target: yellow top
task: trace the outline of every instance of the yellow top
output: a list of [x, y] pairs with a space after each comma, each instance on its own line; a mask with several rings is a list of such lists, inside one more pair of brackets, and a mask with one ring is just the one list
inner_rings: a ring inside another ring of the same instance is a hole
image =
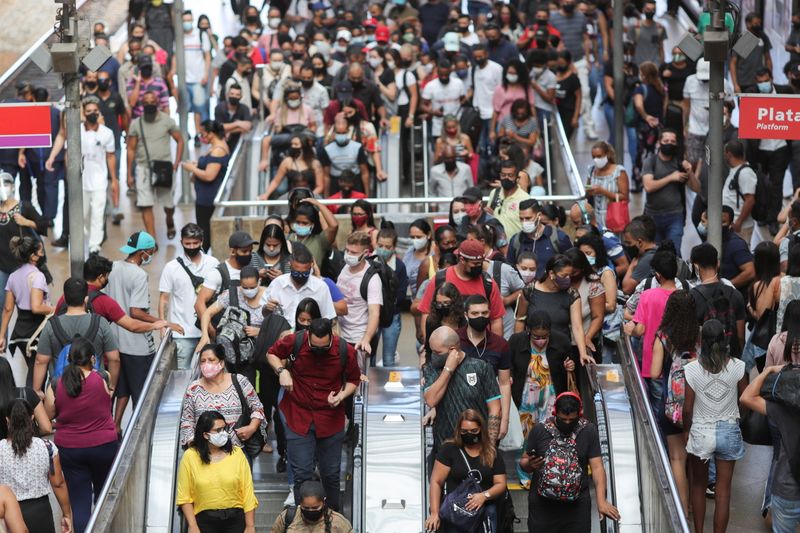
[[252, 477], [248, 462], [241, 448], [234, 446], [232, 453], [219, 462], [207, 464], [202, 463], [199, 453], [192, 447], [185, 452], [179, 468], [177, 488], [177, 505], [193, 503], [195, 515], [206, 510], [241, 508], [246, 512], [254, 509], [259, 505], [254, 493]]

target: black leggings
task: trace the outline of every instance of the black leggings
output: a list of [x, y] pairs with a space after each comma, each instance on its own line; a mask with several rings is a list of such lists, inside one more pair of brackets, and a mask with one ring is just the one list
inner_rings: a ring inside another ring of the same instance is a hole
[[195, 212], [197, 224], [204, 230], [203, 249], [207, 252], [211, 246], [211, 231], [210, 222], [214, 212], [215, 208], [214, 206], [205, 206], [195, 205]]
[[196, 515], [196, 520], [201, 533], [243, 533], [245, 528], [245, 518], [243, 509], [239, 508], [229, 508], [231, 509], [210, 510], [202, 511]]
[[43, 496], [38, 498], [19, 501], [20, 506], [25, 524], [30, 532], [43, 533], [55, 533], [54, 526], [54, 519], [48, 496]]

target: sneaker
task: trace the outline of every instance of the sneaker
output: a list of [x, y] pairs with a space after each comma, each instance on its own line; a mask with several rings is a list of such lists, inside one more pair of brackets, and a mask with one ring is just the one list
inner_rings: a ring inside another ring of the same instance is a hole
[[286, 460], [285, 456], [281, 455], [278, 460], [276, 466], [276, 470], [278, 473], [282, 473], [286, 472], [287, 467]]
[[201, 144], [200, 136], [198, 135], [197, 134], [194, 138], [194, 147], [196, 148], [200, 148]]
[[116, 226], [119, 226], [121, 222], [124, 218], [124, 214], [122, 213], [115, 213], [113, 216], [112, 220], [112, 224]]
[[293, 485], [289, 485], [289, 493], [287, 497], [284, 502], [284, 507], [293, 506], [295, 505], [295, 498], [293, 490]]
[[68, 236], [62, 234], [62, 236], [52, 242], [52, 246], [62, 248], [67, 248], [69, 243], [68, 238]]
[[712, 499], [716, 498], [715, 497], [715, 483], [711, 483], [707, 486], [705, 494], [707, 498]]

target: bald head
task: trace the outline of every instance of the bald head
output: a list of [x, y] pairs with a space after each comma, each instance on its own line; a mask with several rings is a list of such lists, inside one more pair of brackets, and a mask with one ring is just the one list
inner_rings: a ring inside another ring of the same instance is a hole
[[458, 350], [460, 346], [460, 340], [456, 331], [447, 326], [441, 326], [435, 330], [431, 335], [429, 342], [432, 352], [439, 354], [446, 354], [452, 349]]
[[[587, 202], [581, 202], [580, 206], [578, 203], [573, 204], [570, 210], [570, 218], [574, 226], [578, 226], [586, 224], [587, 222], [584, 217], [588, 217], [589, 223], [594, 222], [594, 208]], [[583, 210], [581, 210], [581, 205], [583, 206]]]

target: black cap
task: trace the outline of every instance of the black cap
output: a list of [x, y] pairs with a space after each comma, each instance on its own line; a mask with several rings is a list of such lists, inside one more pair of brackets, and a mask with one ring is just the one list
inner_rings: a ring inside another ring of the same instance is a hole
[[257, 243], [247, 232], [241, 231], [235, 231], [229, 238], [228, 244], [230, 248], [245, 248]]
[[500, 28], [499, 24], [495, 21], [490, 21], [485, 24], [484, 29], [485, 30], [491, 29], [495, 29], [499, 30]]
[[148, 66], [152, 66], [153, 64], [153, 60], [152, 58], [149, 54], [141, 53], [137, 56], [137, 64], [139, 67]]
[[470, 187], [466, 189], [462, 195], [465, 198], [470, 199], [472, 204], [483, 198], [483, 195], [479, 187]]
[[353, 95], [353, 89], [352, 84], [348, 81], [342, 81], [335, 86], [335, 93], [336, 97], [343, 105], [347, 105], [352, 101]]

